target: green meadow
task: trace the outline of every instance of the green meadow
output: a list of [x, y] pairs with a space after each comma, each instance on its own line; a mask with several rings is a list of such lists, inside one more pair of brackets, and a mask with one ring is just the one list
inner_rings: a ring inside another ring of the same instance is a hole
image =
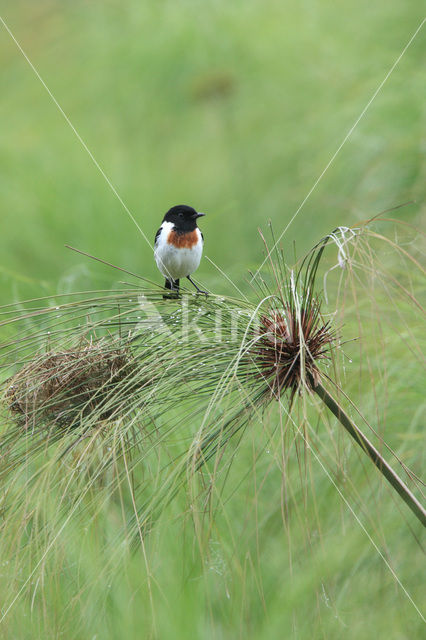
[[[253, 297], [251, 276], [267, 258], [263, 237], [272, 245], [270, 226], [289, 265], [337, 227], [356, 227], [374, 216], [382, 217], [371, 229], [389, 239], [358, 252], [352, 286], [339, 288], [337, 246], [327, 255], [318, 285], [326, 285], [323, 305], [347, 343], [339, 382], [354, 404], [346, 404], [365, 431], [367, 422], [414, 473], [421, 476], [425, 406], [422, 309], [424, 246], [420, 230], [424, 222], [426, 185], [424, 79], [425, 27], [420, 3], [413, 0], [348, 1], [208, 0], [115, 1], [3, 0], [0, 16], [1, 141], [0, 146], [0, 305], [76, 292], [147, 286], [141, 281], [65, 248], [66, 244], [162, 285], [150, 246], [164, 213], [170, 206], [184, 202], [207, 214], [200, 222], [205, 238], [205, 254], [195, 278], [214, 295]], [[84, 471], [67, 496], [54, 464], [41, 482], [42, 457], [15, 470], [16, 477], [0, 494], [0, 638], [22, 640], [204, 639], [366, 639], [415, 640], [424, 637], [424, 539], [422, 526], [329, 414], [299, 400], [293, 409], [293, 428], [302, 425], [306, 439], [300, 443], [276, 404], [254, 415], [227, 458], [210, 505], [197, 498], [191, 480], [160, 508], [149, 532], [141, 532], [136, 552], [122, 535], [122, 513], [135, 507], [96, 480], [82, 503], [76, 498]], [[196, 392], [180, 409], [179, 399], [161, 421], [182, 419], [182, 431], [176, 434], [176, 452], [197, 430], [200, 419]], [[38, 491], [26, 490], [23, 511], [9, 508], [33, 473]], [[34, 504], [40, 507], [53, 528], [28, 524]], [[0, 433], [6, 433], [10, 419], [2, 407]], [[0, 327], [0, 343], [11, 336], [10, 327]], [[397, 459], [384, 450], [391, 465], [403, 474]], [[409, 486], [421, 500], [421, 484]], [[160, 488], [152, 472], [153, 497]]]

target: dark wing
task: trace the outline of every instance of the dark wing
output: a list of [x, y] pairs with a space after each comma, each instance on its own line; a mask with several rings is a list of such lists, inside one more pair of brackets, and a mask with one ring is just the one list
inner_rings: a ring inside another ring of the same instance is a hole
[[154, 242], [154, 246], [158, 245], [157, 244], [157, 241], [161, 233], [162, 229], [162, 227], [160, 227], [156, 233]]
[[204, 243], [204, 237], [202, 232], [200, 228], [200, 232], [203, 243]]

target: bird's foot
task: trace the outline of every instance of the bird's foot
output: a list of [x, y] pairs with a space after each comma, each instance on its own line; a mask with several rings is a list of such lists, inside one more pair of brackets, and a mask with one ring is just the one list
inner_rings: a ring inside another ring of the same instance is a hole
[[208, 292], [200, 289], [192, 279], [190, 276], [187, 276], [187, 278], [195, 288], [198, 296], [198, 294], [202, 294], [206, 296], [206, 297], [208, 296]]

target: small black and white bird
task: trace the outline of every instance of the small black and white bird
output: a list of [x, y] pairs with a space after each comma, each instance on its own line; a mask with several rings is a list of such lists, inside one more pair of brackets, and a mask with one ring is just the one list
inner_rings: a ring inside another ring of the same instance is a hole
[[165, 214], [161, 226], [155, 235], [154, 255], [158, 269], [166, 279], [165, 287], [178, 295], [180, 279], [186, 277], [200, 293], [207, 294], [200, 289], [191, 278], [191, 274], [198, 268], [201, 259], [204, 241], [203, 235], [197, 225], [197, 219], [205, 215], [186, 205], [178, 205], [173, 207]]

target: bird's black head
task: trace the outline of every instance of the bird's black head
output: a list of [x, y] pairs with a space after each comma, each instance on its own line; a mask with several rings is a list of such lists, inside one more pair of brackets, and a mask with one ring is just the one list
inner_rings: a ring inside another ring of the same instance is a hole
[[206, 214], [198, 212], [193, 208], [186, 205], [178, 205], [171, 208], [165, 215], [163, 221], [173, 223], [178, 230], [187, 231], [193, 231], [197, 226], [197, 219], [205, 215]]

